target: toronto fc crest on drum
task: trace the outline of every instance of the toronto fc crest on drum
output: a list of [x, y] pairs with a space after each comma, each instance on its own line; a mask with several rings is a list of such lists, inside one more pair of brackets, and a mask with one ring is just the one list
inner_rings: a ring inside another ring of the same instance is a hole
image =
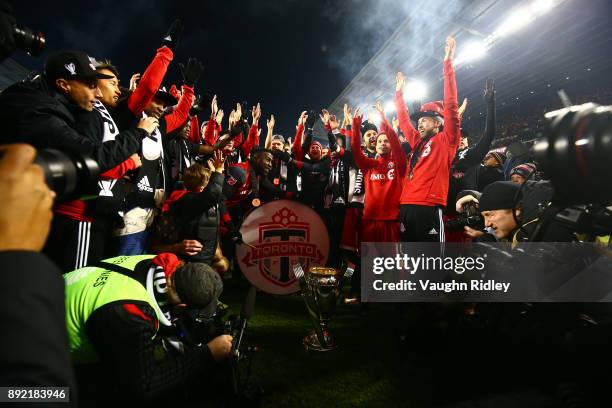
[[237, 248], [237, 260], [242, 271], [252, 284], [267, 293], [282, 294], [294, 293], [299, 289], [292, 268], [296, 262], [307, 267], [312, 266], [325, 265], [328, 255], [329, 245], [326, 227], [318, 215], [310, 208], [298, 203], [285, 200], [280, 200], [265, 204], [248, 215], [241, 228], [244, 241], [249, 245], [242, 245]]

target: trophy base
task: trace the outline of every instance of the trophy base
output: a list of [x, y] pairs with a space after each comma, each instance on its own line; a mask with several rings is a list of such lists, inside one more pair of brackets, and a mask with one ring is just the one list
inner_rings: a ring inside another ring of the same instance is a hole
[[315, 332], [316, 331], [312, 331], [304, 337], [303, 342], [304, 345], [307, 350], [316, 351], [331, 351], [336, 349], [336, 344], [332, 336], [326, 331], [323, 332], [325, 340], [326, 345], [321, 345], [318, 337]]

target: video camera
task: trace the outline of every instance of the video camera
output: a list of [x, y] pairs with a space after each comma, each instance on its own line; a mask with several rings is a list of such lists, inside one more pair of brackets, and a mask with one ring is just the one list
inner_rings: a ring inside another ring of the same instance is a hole
[[[244, 337], [248, 322], [253, 314], [256, 295], [256, 287], [251, 287], [248, 292], [246, 298], [239, 315], [229, 315], [226, 319], [227, 309], [218, 308], [212, 315], [202, 315], [193, 310], [184, 310], [182, 315], [175, 320], [175, 324], [178, 330], [177, 337], [183, 342], [192, 346], [207, 343], [214, 338], [223, 334], [230, 334], [233, 338], [229, 361], [231, 370], [234, 402], [247, 402], [251, 403], [260, 399], [263, 393], [262, 388], [250, 382], [251, 369], [253, 356], [259, 350], [257, 346], [243, 344]], [[242, 361], [246, 361], [246, 368], [241, 365]]]

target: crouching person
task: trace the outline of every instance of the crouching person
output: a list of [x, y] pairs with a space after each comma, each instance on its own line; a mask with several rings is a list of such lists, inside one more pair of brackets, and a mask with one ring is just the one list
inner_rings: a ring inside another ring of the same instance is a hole
[[182, 260], [190, 262], [200, 262], [213, 266], [220, 274], [227, 270], [228, 262], [221, 252], [218, 239], [219, 221], [219, 212], [218, 208], [222, 195], [224, 158], [222, 152], [217, 149], [208, 163], [208, 169], [201, 164], [197, 163], [185, 169], [182, 179], [185, 190], [175, 190], [164, 204], [161, 215], [158, 219], [152, 250], [156, 253], [169, 252], [177, 254]]
[[121, 256], [102, 261], [99, 267], [87, 267], [65, 274], [66, 321], [69, 337], [71, 357], [75, 363], [83, 405], [97, 402], [104, 406], [111, 401], [159, 399], [187, 384], [212, 374], [215, 362], [226, 358], [230, 355], [232, 336], [222, 335], [214, 338], [206, 344], [190, 345], [182, 343], [178, 352], [171, 348], [162, 333], [171, 329], [172, 316], [178, 305], [198, 309], [211, 315], [216, 311], [217, 300], [223, 289], [221, 278], [210, 266], [200, 263], [183, 263], [173, 254], [162, 254], [155, 257], [151, 255]]

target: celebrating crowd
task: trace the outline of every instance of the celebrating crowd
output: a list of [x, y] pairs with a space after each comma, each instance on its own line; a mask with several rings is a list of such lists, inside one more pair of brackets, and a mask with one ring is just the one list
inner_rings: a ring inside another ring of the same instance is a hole
[[[64, 51], [48, 57], [40, 75], [5, 89], [0, 96], [0, 119], [4, 124], [2, 144], [25, 143], [39, 150], [54, 149], [73, 157], [88, 157], [96, 163], [100, 173], [95, 185], [84, 186], [78, 199], [55, 200], [49, 236], [43, 250], [64, 275], [67, 338], [55, 327], [50, 337], [69, 342], [71, 358], [77, 365], [81, 392], [87, 392], [86, 378], [107, 375], [119, 384], [122, 395], [132, 398], [153, 398], [211, 369], [230, 354], [232, 336], [217, 335], [205, 343], [174, 338], [172, 323], [185, 304], [209, 317], [215, 312], [223, 287], [224, 273], [240, 273], [233, 254], [237, 245], [244, 245], [239, 227], [250, 210], [277, 199], [297, 200], [313, 209], [327, 225], [330, 239], [329, 266], [337, 267], [346, 260], [359, 264], [361, 242], [441, 242], [471, 239], [520, 240], [518, 221], [530, 222], [515, 201], [521, 193], [520, 185], [534, 179], [540, 172], [528, 156], [490, 147], [496, 137], [494, 81], [488, 80], [483, 94], [487, 105], [486, 127], [472, 147], [461, 128], [466, 105], [459, 106], [453, 59], [457, 43], [451, 36], [446, 41], [443, 64], [444, 100], [425, 103], [418, 112], [409, 113], [404, 101], [404, 74], [396, 75], [395, 102], [397, 117], [389, 120], [380, 102], [372, 101], [374, 108], [366, 121], [362, 109], [345, 106], [342, 120], [326, 110], [301, 112], [291, 136], [275, 133], [275, 115], [269, 115], [263, 130], [261, 105], [250, 107], [238, 103], [228, 116], [219, 108], [216, 95], [210, 102], [196, 97], [203, 64], [193, 58], [178, 66], [184, 82], [179, 86], [163, 83], [184, 29], [180, 21], [173, 22], [143, 74], [134, 75], [128, 89], [120, 86], [120, 69], [109, 60], [95, 60], [82, 51]], [[457, 218], [470, 201], [480, 206], [486, 228], [448, 231], [447, 222]], [[55, 196], [37, 173], [35, 182], [28, 181], [26, 171], [18, 183], [27, 183], [46, 194], [40, 208], [49, 208]], [[7, 173], [7, 163], [21, 153], [29, 172], [34, 152], [15, 147], [0, 161], [0, 175]], [[70, 367], [45, 383], [74, 384]], [[359, 273], [353, 274], [351, 302], [358, 302]], [[321, 120], [327, 135], [314, 135], [316, 121]], [[92, 368], [102, 363], [103, 374]], [[27, 259], [19, 266], [27, 269]], [[164, 348], [158, 348], [162, 336]]]

